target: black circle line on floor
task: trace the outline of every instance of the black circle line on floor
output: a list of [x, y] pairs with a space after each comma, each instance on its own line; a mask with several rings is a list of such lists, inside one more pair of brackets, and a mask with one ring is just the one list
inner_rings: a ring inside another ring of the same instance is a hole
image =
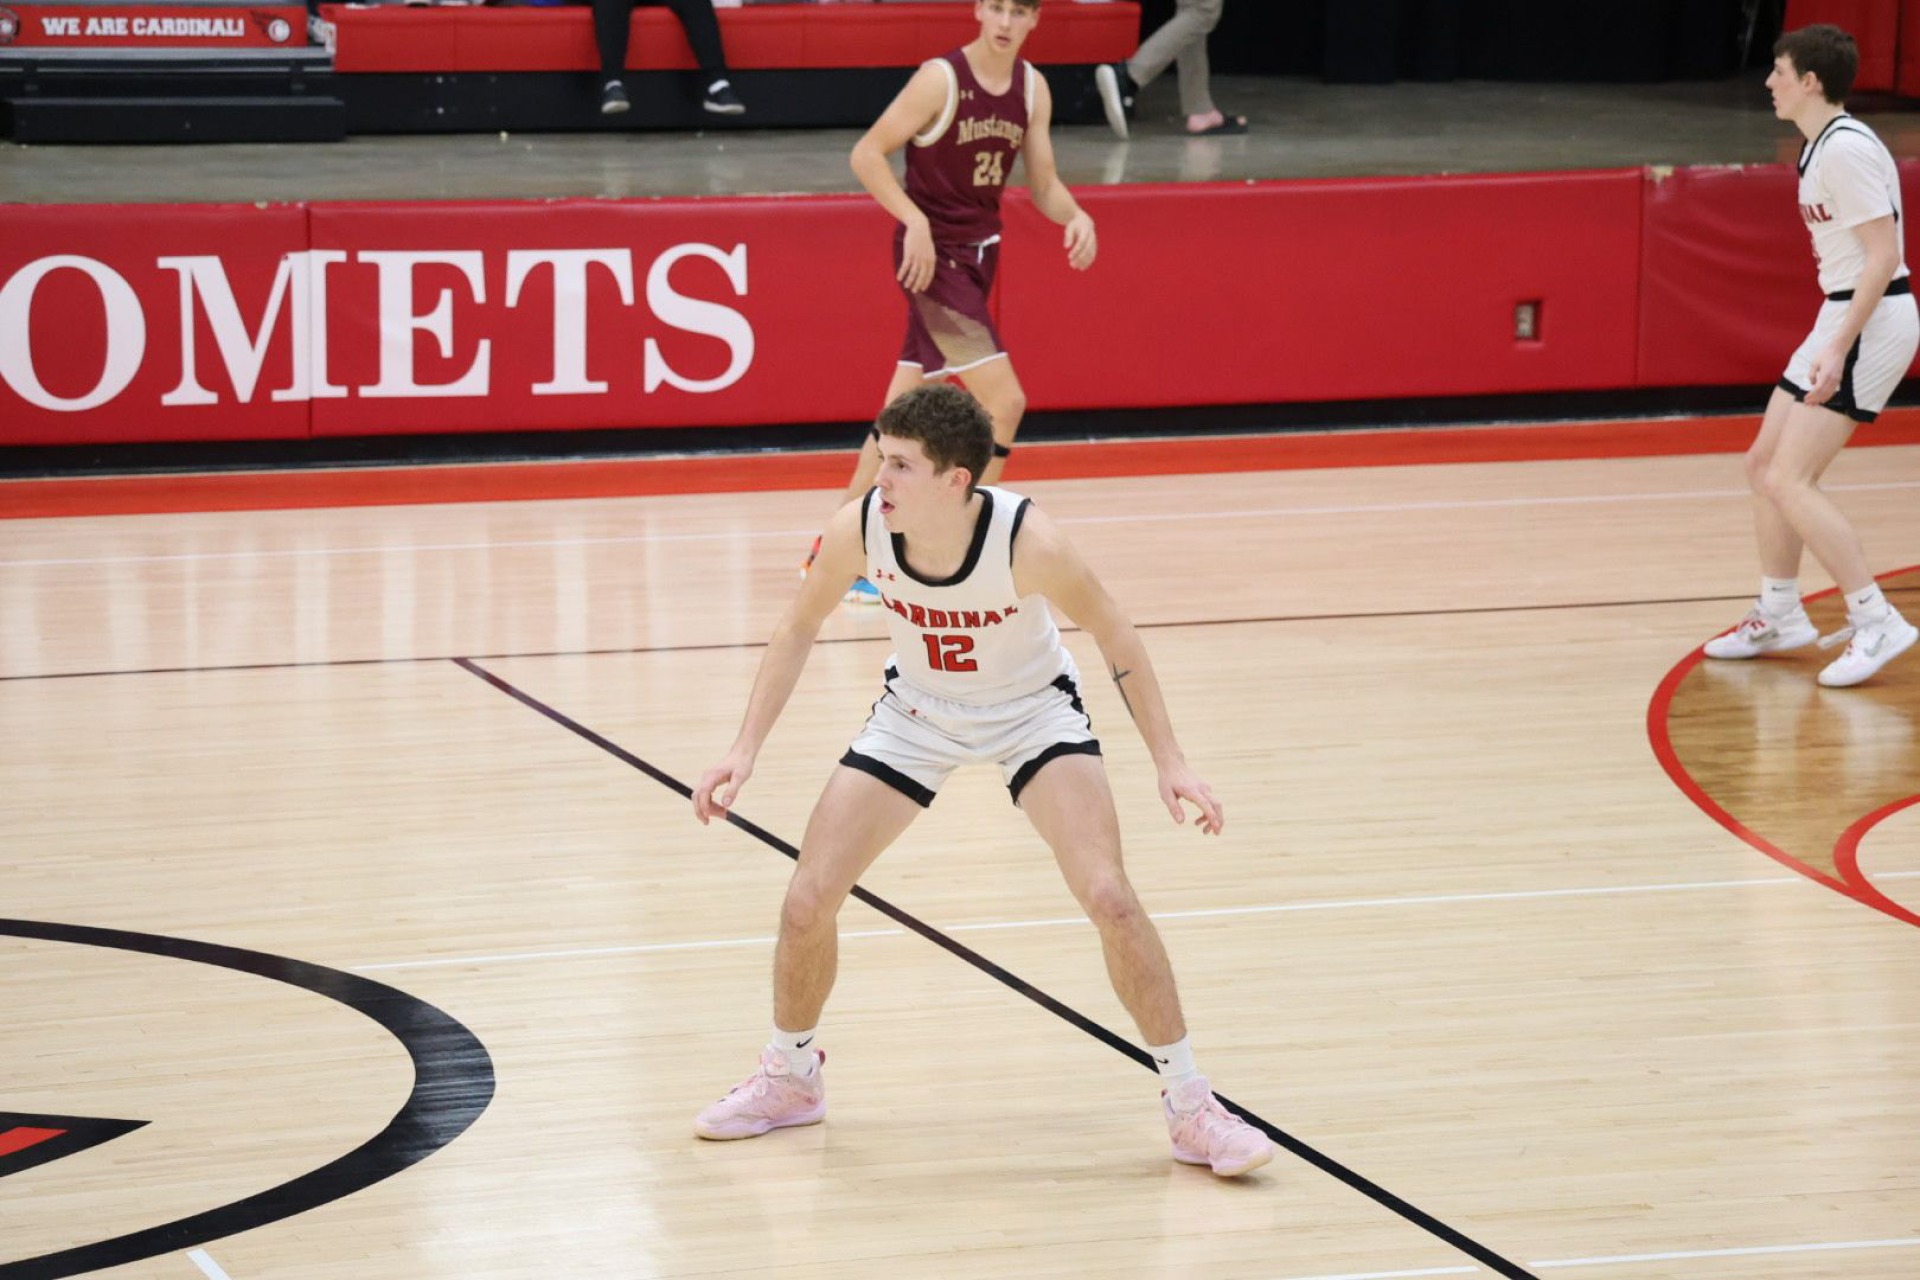
[[491, 1056], [473, 1032], [445, 1012], [407, 993], [364, 977], [282, 956], [175, 937], [51, 922], [0, 919], [0, 935], [130, 952], [212, 966], [277, 981], [335, 1001], [373, 1020], [397, 1039], [412, 1061], [414, 1080], [409, 1096], [385, 1126], [352, 1151], [279, 1185], [231, 1203], [164, 1224], [62, 1250], [0, 1264], [0, 1280], [52, 1280], [125, 1265], [257, 1229], [343, 1198], [410, 1168], [455, 1140], [488, 1108], [496, 1088]]

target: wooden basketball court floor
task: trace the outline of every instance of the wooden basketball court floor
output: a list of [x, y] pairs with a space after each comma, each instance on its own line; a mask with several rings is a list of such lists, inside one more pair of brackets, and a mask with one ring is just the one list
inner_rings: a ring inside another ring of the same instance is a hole
[[[1169, 1162], [1155, 1089], [1072, 899], [991, 771], [964, 774], [871, 874], [843, 916], [842, 976], [822, 1029], [832, 1107], [825, 1125], [730, 1145], [696, 1141], [689, 1118], [748, 1071], [768, 1025], [768, 963], [790, 840], [874, 695], [887, 646], [876, 610], [836, 614], [729, 827], [699, 827], [681, 793], [730, 742], [764, 641], [831, 497], [827, 490], [0, 520], [0, 1001], [0, 1277], [454, 1280], [542, 1277], [1672, 1277], [1676, 1280], [1905, 1280], [1920, 1270], [1920, 656], [1851, 691], [1816, 687], [1817, 654], [1705, 667], [1696, 646], [1740, 617], [1757, 570], [1736, 454], [1235, 472], [1228, 441], [1187, 443], [1219, 472], [1022, 484], [1061, 520], [1146, 633], [1189, 756], [1227, 803], [1221, 839], [1167, 821], [1144, 753], [1084, 636], [1071, 634], [1122, 812], [1131, 871], [1173, 954], [1201, 1064], [1222, 1094], [1286, 1136], [1283, 1154], [1239, 1184]], [[1920, 445], [1851, 449], [1829, 479], [1907, 612], [1920, 612]]]

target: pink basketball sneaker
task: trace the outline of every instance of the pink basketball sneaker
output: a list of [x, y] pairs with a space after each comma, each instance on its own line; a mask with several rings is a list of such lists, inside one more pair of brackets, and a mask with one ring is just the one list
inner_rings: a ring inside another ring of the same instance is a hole
[[[700, 1112], [693, 1125], [699, 1137], [714, 1140], [731, 1140], [759, 1136], [777, 1128], [810, 1125], [823, 1121], [825, 1110], [823, 1071], [818, 1064], [811, 1078], [792, 1075], [784, 1055], [770, 1046], [761, 1051], [759, 1070], [723, 1097]], [[825, 1053], [815, 1049], [819, 1065], [824, 1063]]]
[[1236, 1177], [1267, 1164], [1274, 1156], [1274, 1145], [1262, 1132], [1225, 1110], [1214, 1097], [1205, 1078], [1200, 1078], [1190, 1084], [1162, 1093], [1174, 1159], [1185, 1164], [1209, 1166], [1214, 1174], [1224, 1177]]

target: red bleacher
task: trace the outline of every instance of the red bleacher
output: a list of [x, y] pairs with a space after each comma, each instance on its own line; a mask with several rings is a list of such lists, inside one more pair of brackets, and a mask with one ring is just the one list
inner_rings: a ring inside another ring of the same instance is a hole
[[[556, 7], [359, 7], [332, 3], [321, 10], [336, 29], [335, 71], [345, 73], [584, 72], [598, 67], [590, 8], [579, 5]], [[736, 70], [914, 66], [931, 55], [966, 42], [979, 32], [973, 4], [914, 3], [910, 4], [766, 5], [718, 10], [728, 62]], [[1141, 13], [1136, 3], [1050, 3], [1024, 51], [1031, 61], [1047, 65], [1092, 64], [1126, 59], [1137, 46]], [[678, 20], [665, 8], [634, 9], [627, 68], [646, 71], [692, 70], [696, 64]]]

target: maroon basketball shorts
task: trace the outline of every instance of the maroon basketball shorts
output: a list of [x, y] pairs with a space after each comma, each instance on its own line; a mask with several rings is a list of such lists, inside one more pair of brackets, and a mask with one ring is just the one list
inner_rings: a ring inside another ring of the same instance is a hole
[[[936, 245], [936, 264], [932, 283], [920, 294], [907, 293], [907, 323], [899, 363], [919, 367], [927, 378], [961, 373], [1005, 354], [987, 306], [1001, 247], [997, 239], [980, 245]], [[904, 234], [895, 236], [894, 260], [897, 271], [902, 261]]]

